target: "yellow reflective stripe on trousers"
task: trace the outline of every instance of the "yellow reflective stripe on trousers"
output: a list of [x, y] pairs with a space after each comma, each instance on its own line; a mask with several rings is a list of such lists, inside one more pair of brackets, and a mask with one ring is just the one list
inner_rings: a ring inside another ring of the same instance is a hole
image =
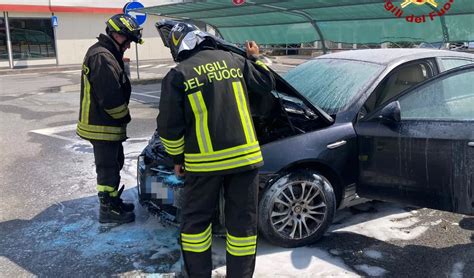
[[193, 172], [205, 172], [225, 170], [254, 164], [264, 161], [260, 150], [256, 153], [250, 154], [232, 159], [225, 160], [216, 162], [202, 163], [190, 163], [185, 161], [185, 166], [186, 170]]
[[[88, 124], [89, 120], [90, 102], [90, 83], [87, 77], [84, 73], [83, 76], [83, 87], [84, 85], [83, 94], [81, 114], [81, 118], [80, 121], [86, 124]], [[84, 67], [88, 69], [84, 64], [83, 68]]]
[[256, 254], [256, 247], [255, 245], [246, 247], [237, 247], [227, 244], [226, 250], [232, 255], [235, 256], [245, 256], [252, 255]]
[[256, 245], [257, 241], [257, 236], [241, 237], [237, 237], [233, 236], [228, 233], [226, 235], [226, 239], [227, 243], [232, 245], [235, 246], [241, 246], [239, 247], [245, 246]]
[[102, 192], [108, 192], [109, 194], [109, 196], [114, 197], [118, 196], [118, 192], [115, 187], [104, 185], [97, 185], [97, 191]]
[[198, 154], [192, 153], [194, 154], [185, 154], [185, 161], [190, 162], [199, 162], [213, 160], [220, 160], [240, 156], [246, 154], [253, 153], [261, 149], [260, 148], [258, 141], [248, 144], [242, 145], [222, 150], [217, 151], [210, 153]]
[[202, 93], [199, 91], [195, 93], [188, 95], [188, 98], [195, 116], [196, 134], [199, 147], [201, 153], [205, 153], [212, 152], [213, 150], [209, 132], [208, 123], [208, 112], [202, 96]]
[[210, 247], [212, 243], [212, 236], [213, 235], [209, 234], [207, 239], [204, 241], [200, 243], [188, 243], [183, 241], [181, 242], [182, 246], [182, 250], [185, 251], [199, 253], [207, 251]]
[[126, 104], [123, 104], [119, 106], [111, 109], [104, 109], [111, 117], [115, 119], [119, 119], [124, 117], [128, 114], [129, 110]]
[[255, 141], [255, 137], [252, 125], [252, 122], [249, 113], [249, 111], [241, 82], [233, 82], [233, 88], [241, 120], [247, 143], [251, 143]]
[[181, 239], [182, 241], [191, 242], [199, 242], [204, 240], [207, 236], [211, 234], [212, 224], [210, 224], [206, 229], [204, 232], [196, 234], [191, 234], [181, 233]]
[[212, 243], [212, 224], [210, 224], [206, 229], [204, 232], [196, 234], [191, 234], [181, 233], [181, 243], [183, 251], [196, 252], [203, 252], [207, 250], [208, 250]]

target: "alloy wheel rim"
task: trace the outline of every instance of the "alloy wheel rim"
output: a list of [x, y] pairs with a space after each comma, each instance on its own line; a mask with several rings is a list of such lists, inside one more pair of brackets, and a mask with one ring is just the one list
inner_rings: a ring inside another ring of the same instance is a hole
[[272, 226], [275, 231], [284, 237], [295, 240], [303, 239], [312, 235], [317, 231], [326, 218], [327, 210], [326, 202], [323, 194], [315, 182], [303, 181], [296, 181], [285, 184], [280, 190], [278, 194], [274, 198], [270, 217]]

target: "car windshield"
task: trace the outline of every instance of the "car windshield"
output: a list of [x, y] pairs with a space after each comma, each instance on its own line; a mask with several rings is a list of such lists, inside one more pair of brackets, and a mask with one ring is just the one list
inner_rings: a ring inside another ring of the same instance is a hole
[[377, 64], [368, 63], [359, 61], [336, 59], [317, 59], [305, 63], [288, 72], [283, 78], [289, 83], [313, 104], [318, 106], [327, 113], [332, 115], [342, 110], [357, 93], [368, 86], [378, 75], [383, 70], [384, 66]]

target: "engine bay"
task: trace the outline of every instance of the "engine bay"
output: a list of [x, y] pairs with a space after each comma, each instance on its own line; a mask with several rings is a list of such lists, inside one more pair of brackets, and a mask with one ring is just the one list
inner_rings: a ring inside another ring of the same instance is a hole
[[[267, 111], [263, 112], [252, 109], [253, 119], [258, 139], [260, 144], [265, 144], [288, 137], [316, 130], [328, 125], [309, 107], [301, 100], [295, 97], [287, 95], [278, 90], [273, 90], [271, 96], [264, 100], [266, 107]], [[254, 104], [250, 106], [254, 109]], [[252, 104], [252, 97], [250, 101]]]

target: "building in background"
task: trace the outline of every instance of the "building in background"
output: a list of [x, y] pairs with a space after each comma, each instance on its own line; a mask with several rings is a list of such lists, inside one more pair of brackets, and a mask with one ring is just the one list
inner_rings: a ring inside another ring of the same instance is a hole
[[[91, 0], [0, 0], [0, 68], [17, 67], [37, 65], [56, 65], [81, 64], [86, 51], [96, 40], [97, 34], [105, 32], [105, 21], [114, 14], [121, 13], [124, 5], [131, 1], [123, 0], [103, 0], [99, 1]], [[154, 26], [159, 17], [149, 15], [144, 25], [143, 37], [146, 43], [138, 46], [138, 52], [139, 60], [149, 60], [170, 58], [169, 50], [164, 47]], [[140, 0], [145, 7], [170, 2], [182, 2], [180, 1]], [[126, 56], [133, 62], [136, 58], [135, 44], [127, 51]], [[8, 31], [11, 43], [11, 55], [9, 55], [7, 38]], [[53, 28], [52, 20], [53, 16], [57, 17], [58, 26]]]

